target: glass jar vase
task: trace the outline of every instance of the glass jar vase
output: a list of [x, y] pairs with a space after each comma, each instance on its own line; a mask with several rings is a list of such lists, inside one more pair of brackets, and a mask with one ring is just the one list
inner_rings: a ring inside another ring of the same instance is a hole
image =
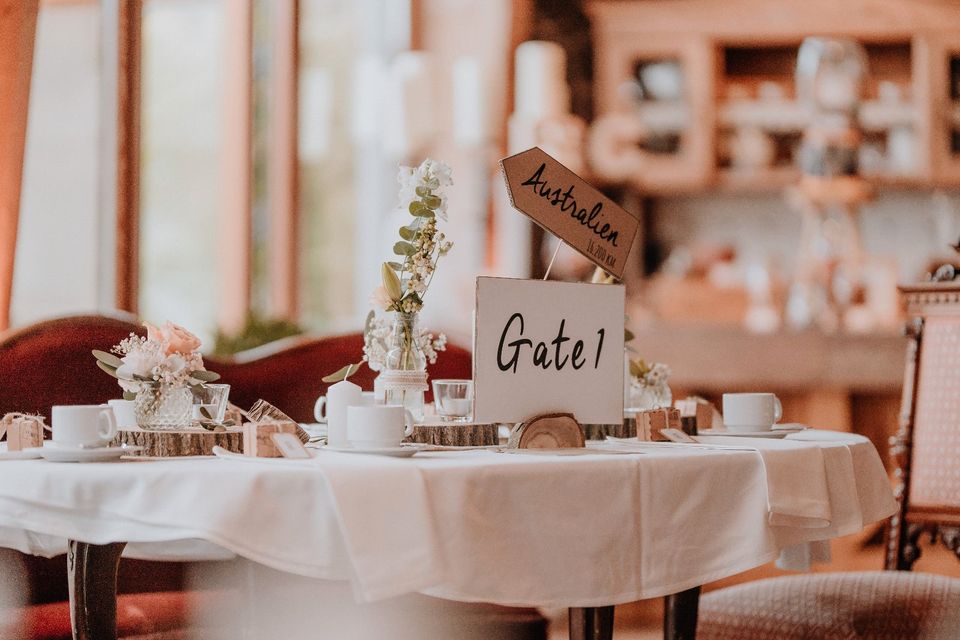
[[427, 388], [426, 381], [426, 366], [427, 360], [418, 341], [420, 334], [418, 313], [395, 312], [393, 324], [385, 360], [385, 370], [383, 374], [384, 400], [386, 404], [393, 404], [402, 406], [410, 411], [415, 421], [422, 421], [424, 417], [424, 394]]
[[134, 409], [137, 425], [143, 430], [174, 430], [187, 428], [191, 423], [193, 403], [193, 394], [188, 386], [175, 386], [159, 384], [144, 387], [138, 392], [134, 401]]

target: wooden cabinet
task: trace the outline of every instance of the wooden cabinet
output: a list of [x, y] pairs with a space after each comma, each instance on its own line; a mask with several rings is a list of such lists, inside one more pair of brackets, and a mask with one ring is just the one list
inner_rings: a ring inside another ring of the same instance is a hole
[[778, 189], [796, 182], [795, 154], [810, 116], [796, 98], [794, 84], [797, 51], [805, 36], [820, 35], [854, 38], [865, 46], [870, 71], [859, 115], [864, 138], [860, 154], [861, 173], [876, 184], [904, 187], [960, 186], [960, 35], [960, 10], [954, 2], [894, 3], [883, 0], [851, 0], [841, 3], [816, 0], [768, 2], [763, 0], [662, 0], [655, 2], [592, 0], [587, 3], [594, 33], [596, 118], [590, 133], [590, 160], [596, 174], [613, 182], [626, 182], [646, 193], [724, 189], [737, 191]]

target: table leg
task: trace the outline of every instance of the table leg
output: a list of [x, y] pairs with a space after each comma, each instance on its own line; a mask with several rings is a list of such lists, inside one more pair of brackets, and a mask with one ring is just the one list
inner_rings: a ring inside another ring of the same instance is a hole
[[699, 599], [701, 587], [697, 586], [679, 593], [670, 595], [665, 597], [663, 634], [664, 640], [695, 640], [697, 623]]
[[68, 550], [68, 580], [73, 640], [116, 640], [117, 634], [116, 603], [117, 573], [121, 554], [126, 544], [122, 542], [97, 545], [70, 540]]
[[569, 640], [611, 640], [613, 636], [614, 606], [602, 606], [604, 607], [569, 608]]

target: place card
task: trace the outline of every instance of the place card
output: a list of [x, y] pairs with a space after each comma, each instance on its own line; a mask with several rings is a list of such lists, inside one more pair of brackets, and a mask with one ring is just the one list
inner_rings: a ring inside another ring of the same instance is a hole
[[581, 424], [614, 424], [623, 420], [624, 287], [620, 285], [576, 283], [484, 277], [477, 278], [473, 361], [474, 371], [474, 421], [482, 423], [518, 423], [543, 414], [569, 413]]
[[245, 456], [275, 458], [284, 456], [272, 437], [276, 434], [289, 433], [296, 438], [298, 426], [296, 422], [288, 421], [265, 421], [263, 422], [244, 422], [243, 427], [243, 452]]
[[275, 433], [269, 435], [282, 457], [292, 459], [308, 459], [312, 457], [309, 452], [295, 435], [287, 432]]
[[538, 147], [534, 147], [500, 161], [512, 206], [529, 217], [540, 226], [556, 235], [599, 267], [621, 280], [639, 225], [639, 220]]
[[699, 443], [696, 439], [683, 431], [672, 428], [665, 429], [661, 429], [659, 433], [668, 440], [672, 442], [683, 443]]

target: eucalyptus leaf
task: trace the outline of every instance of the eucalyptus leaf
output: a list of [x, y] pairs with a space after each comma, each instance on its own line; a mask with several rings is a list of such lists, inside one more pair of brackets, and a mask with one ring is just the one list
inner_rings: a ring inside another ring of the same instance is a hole
[[99, 360], [96, 361], [97, 366], [110, 375], [117, 378], [116, 369]]
[[423, 202], [419, 200], [415, 200], [410, 203], [408, 209], [409, 213], [415, 216], [420, 215], [419, 211], [420, 212], [426, 208]]
[[435, 216], [434, 212], [430, 209], [425, 207], [420, 209], [412, 215], [422, 218], [431, 218]]
[[136, 393], [129, 391], [124, 390], [123, 395], [123, 399], [128, 401], [132, 401], [136, 399], [137, 395]]
[[191, 373], [190, 376], [191, 378], [205, 382], [213, 382], [217, 380], [221, 377], [218, 373], [212, 371], [204, 370], [198, 370]]
[[411, 255], [417, 251], [414, 246], [408, 242], [402, 241], [396, 243], [393, 247], [394, 254], [398, 255], [407, 256]]
[[396, 271], [399, 271], [403, 269], [403, 265], [400, 263], [392, 261], [385, 263], [388, 265], [393, 269]]
[[93, 350], [92, 353], [97, 360], [114, 368], [114, 369], [119, 368], [122, 364], [122, 360], [115, 355], [101, 350]]
[[399, 235], [405, 240], [409, 241], [413, 239], [416, 235], [416, 231], [405, 226], [399, 229]]
[[442, 201], [440, 197], [432, 195], [430, 195], [423, 198], [422, 201], [426, 207], [434, 210], [440, 207]]
[[402, 296], [402, 292], [401, 281], [397, 274], [387, 263], [382, 264], [381, 272], [383, 285], [389, 297], [394, 301], [399, 300]]
[[424, 197], [432, 195], [432, 192], [430, 188], [422, 186], [418, 186], [415, 190], [416, 194], [420, 197]]
[[205, 418], [211, 420], [213, 420], [213, 416], [210, 412], [207, 407], [203, 406], [200, 406], [199, 411], [200, 414]]
[[358, 371], [360, 367], [361, 363], [354, 364], [351, 364], [344, 367], [334, 373], [324, 377], [321, 380], [326, 383], [333, 383], [345, 380]]
[[624, 340], [625, 342], [629, 342], [635, 339], [635, 334], [631, 331], [625, 327], [624, 332]]

